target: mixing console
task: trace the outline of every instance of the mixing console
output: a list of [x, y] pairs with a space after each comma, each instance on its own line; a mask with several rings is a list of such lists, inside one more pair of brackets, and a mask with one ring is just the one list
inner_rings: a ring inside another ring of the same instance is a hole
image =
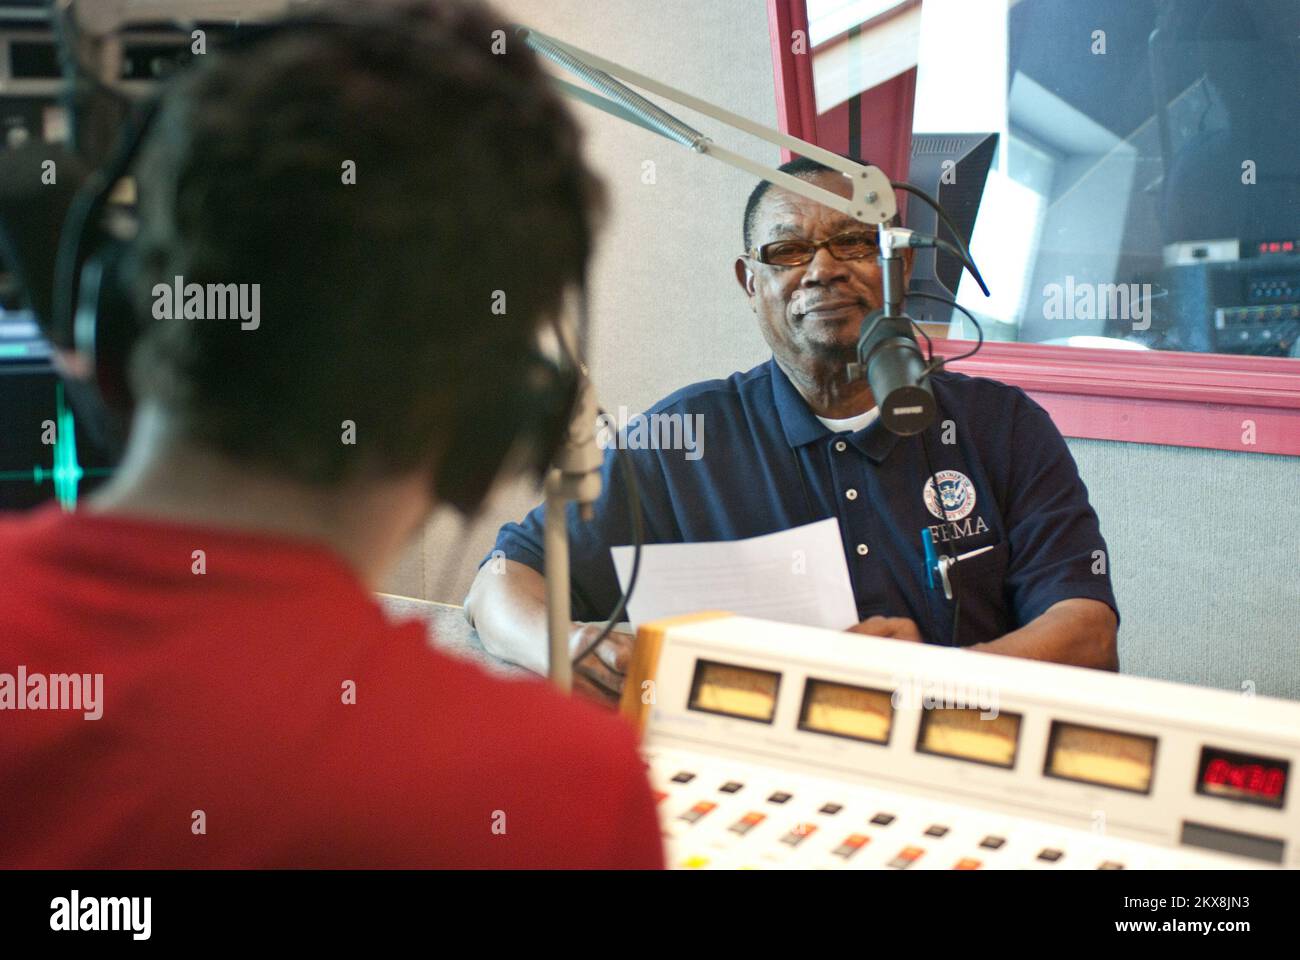
[[1300, 817], [1287, 783], [1291, 765], [1300, 760], [1300, 704], [1076, 668], [715, 614], [705, 614], [642, 625], [623, 709], [643, 730], [643, 751], [651, 769], [670, 865], [681, 868], [946, 869], [1046, 869], [1239, 868], [1300, 865]]

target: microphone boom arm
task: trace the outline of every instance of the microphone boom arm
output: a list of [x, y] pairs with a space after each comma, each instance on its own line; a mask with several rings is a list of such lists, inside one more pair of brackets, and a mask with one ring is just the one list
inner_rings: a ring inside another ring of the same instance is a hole
[[[772, 129], [623, 66], [521, 25], [516, 31], [537, 53], [575, 74], [607, 96], [603, 97], [562, 81], [557, 81], [565, 94], [715, 159], [864, 222], [876, 225], [888, 222], [897, 214], [897, 203], [889, 177], [877, 167], [859, 164], [822, 147]], [[740, 131], [819, 162], [847, 176], [852, 184], [852, 195], [849, 199], [719, 145], [615, 78], [622, 80], [693, 110]]]

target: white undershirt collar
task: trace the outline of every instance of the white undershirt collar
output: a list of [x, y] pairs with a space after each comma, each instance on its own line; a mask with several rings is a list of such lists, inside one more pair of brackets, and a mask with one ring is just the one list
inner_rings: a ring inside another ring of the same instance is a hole
[[874, 407], [865, 413], [845, 419], [831, 419], [818, 416], [817, 419], [833, 433], [840, 433], [849, 432], [856, 433], [871, 424], [879, 415], [878, 407]]

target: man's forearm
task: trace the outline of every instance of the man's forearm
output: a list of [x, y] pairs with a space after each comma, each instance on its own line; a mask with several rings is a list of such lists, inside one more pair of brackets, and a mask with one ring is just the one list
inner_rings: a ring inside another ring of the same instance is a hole
[[549, 656], [544, 577], [530, 567], [512, 560], [504, 560], [500, 569], [494, 569], [492, 560], [481, 568], [465, 600], [466, 615], [489, 653], [540, 674], [546, 674]]
[[[488, 653], [540, 674], [548, 673], [549, 651], [545, 580], [542, 575], [526, 565], [507, 560], [502, 567], [493, 568], [490, 563], [481, 568], [465, 601], [466, 618], [474, 626]], [[616, 706], [635, 639], [631, 635], [615, 630], [595, 649], [574, 665], [573, 690], [607, 706]], [[603, 624], [574, 623], [569, 641], [571, 652], [587, 649], [603, 629]]]
[[1083, 598], [1076, 598], [1056, 603], [1037, 618], [1021, 628], [995, 640], [970, 646], [970, 650], [1114, 671], [1118, 670], [1116, 639], [1117, 622], [1113, 611], [1103, 602]]

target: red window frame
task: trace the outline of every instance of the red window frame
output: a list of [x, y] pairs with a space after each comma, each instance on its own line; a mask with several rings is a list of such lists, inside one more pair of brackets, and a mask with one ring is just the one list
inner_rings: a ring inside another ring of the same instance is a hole
[[[1300, 456], [1300, 359], [1152, 351], [1111, 350], [1001, 342], [985, 344], [976, 356], [953, 364], [953, 369], [974, 376], [983, 376], [1021, 387], [1048, 411], [1064, 436]], [[819, 142], [812, 69], [812, 51], [794, 54], [792, 40], [796, 30], [809, 31], [805, 0], [768, 0], [769, 28], [774, 68], [779, 129], [811, 142]], [[910, 154], [910, 122], [883, 132], [874, 155], [897, 168]], [[936, 350], [947, 357], [964, 353], [974, 345], [970, 341], [936, 340]], [[910, 97], [910, 84], [899, 88], [895, 96]], [[906, 174], [905, 169], [887, 169], [896, 179]], [[844, 144], [819, 144], [843, 152]]]

